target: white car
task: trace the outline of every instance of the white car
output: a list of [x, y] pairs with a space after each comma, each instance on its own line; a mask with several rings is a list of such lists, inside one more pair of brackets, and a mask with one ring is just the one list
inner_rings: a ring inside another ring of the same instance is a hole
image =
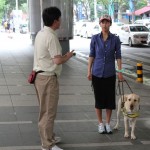
[[147, 26], [147, 27], [149, 30], [150, 32], [150, 25]]
[[28, 24], [21, 24], [20, 27], [20, 33], [24, 34], [28, 33]]
[[124, 24], [120, 22], [113, 22], [111, 26], [110, 27], [110, 32], [118, 36], [119, 36], [118, 33], [119, 32], [121, 28]]
[[150, 47], [150, 33], [149, 33], [147, 42]]
[[74, 36], [80, 36], [80, 34], [82, 27], [86, 26], [86, 24], [90, 22], [86, 21], [88, 22], [84, 21], [78, 21], [80, 22], [75, 22], [73, 29], [74, 27]]
[[96, 34], [101, 33], [101, 28], [99, 24], [95, 24], [92, 29], [91, 32], [91, 34], [92, 36]]
[[95, 24], [94, 22], [87, 22], [86, 24], [82, 26], [80, 34], [81, 37], [90, 38], [95, 34], [100, 33], [100, 29], [99, 24]]
[[87, 38], [91, 38], [93, 35], [101, 33], [101, 29], [100, 25], [96, 23], [92, 23], [91, 26], [89, 26], [82, 30], [81, 36]]
[[142, 20], [137, 20], [133, 23], [135, 24], [139, 24], [147, 26], [150, 25], [150, 19], [140, 19]]
[[119, 36], [122, 43], [125, 44], [129, 44], [130, 47], [134, 45], [138, 45], [147, 44], [148, 36], [148, 35], [150, 32], [148, 28], [146, 26], [142, 25], [138, 24], [140, 25], [134, 24], [130, 24], [122, 26], [119, 32], [118, 33]]

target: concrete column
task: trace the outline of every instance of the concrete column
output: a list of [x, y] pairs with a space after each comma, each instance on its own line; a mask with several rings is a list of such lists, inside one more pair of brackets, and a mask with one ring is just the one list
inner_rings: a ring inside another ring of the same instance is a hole
[[60, 42], [61, 45], [63, 50], [63, 54], [64, 54], [70, 50], [69, 41], [69, 40], [73, 38], [73, 0], [43, 0], [43, 6], [42, 4], [43, 9], [47, 7], [54, 6], [58, 7], [61, 11], [62, 15], [61, 17], [62, 21], [61, 24], [60, 29], [59, 29], [56, 31], [58, 35]]
[[62, 20], [61, 24], [60, 29], [56, 31], [58, 35], [59, 40], [63, 50], [63, 54], [64, 54], [70, 50], [69, 44], [69, 40], [73, 38], [73, 0], [29, 0], [29, 7], [30, 25], [30, 30], [33, 43], [35, 39], [35, 37], [37, 33], [43, 26], [43, 25], [42, 21], [41, 16], [43, 9], [51, 6], [55, 6], [59, 8], [61, 10], [62, 14], [61, 18]]
[[29, 5], [29, 23], [30, 21], [29, 27], [31, 35], [32, 41], [32, 43], [34, 43], [35, 37], [38, 31], [41, 30], [41, 11], [40, 0], [30, 0], [28, 1]]

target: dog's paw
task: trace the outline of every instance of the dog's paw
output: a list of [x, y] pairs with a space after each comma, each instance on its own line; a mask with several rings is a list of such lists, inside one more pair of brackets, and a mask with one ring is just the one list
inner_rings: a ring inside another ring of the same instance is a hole
[[129, 134], [127, 133], [125, 133], [124, 136], [125, 138], [129, 138]]
[[131, 135], [131, 139], [134, 140], [136, 139], [136, 136], [135, 135]]
[[116, 124], [113, 129], [116, 130], [120, 129], [119, 128], [119, 125], [117, 124]]

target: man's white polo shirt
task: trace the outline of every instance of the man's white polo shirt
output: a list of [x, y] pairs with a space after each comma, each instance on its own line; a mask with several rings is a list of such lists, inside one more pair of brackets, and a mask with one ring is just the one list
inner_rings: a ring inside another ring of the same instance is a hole
[[43, 75], [53, 75], [55, 74], [60, 75], [62, 69], [62, 65], [58, 65], [54, 64], [53, 60], [54, 56], [58, 55], [62, 55], [62, 49], [57, 36], [54, 30], [49, 27], [45, 26], [44, 27], [41, 31], [38, 32], [38, 33], [35, 40], [34, 57], [34, 63], [33, 70], [37, 71], [41, 70], [45, 72], [41, 73]]

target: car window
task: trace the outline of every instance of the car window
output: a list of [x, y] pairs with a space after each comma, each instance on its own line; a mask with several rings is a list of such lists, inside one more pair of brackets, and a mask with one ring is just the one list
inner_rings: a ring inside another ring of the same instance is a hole
[[148, 28], [147, 28], [144, 26], [130, 26], [130, 31], [133, 32], [145, 32], [149, 31]]
[[21, 29], [23, 27], [27, 27], [27, 24], [20, 24]]
[[139, 30], [136, 29], [136, 26], [131, 26], [130, 29], [131, 32], [135, 32]]
[[83, 24], [82, 27], [86, 27], [86, 24]]
[[23, 24], [22, 27], [27, 27], [27, 24]]
[[97, 25], [93, 28], [95, 29], [99, 29], [99, 25]]
[[133, 23], [135, 24], [140, 24], [144, 23], [140, 20], [138, 20]]
[[129, 32], [129, 28], [127, 27], [125, 27], [124, 30], [125, 32]]
[[129, 28], [126, 26], [125, 26], [120, 29], [126, 32], [129, 32]]
[[124, 27], [121, 27], [121, 30], [124, 30]]

